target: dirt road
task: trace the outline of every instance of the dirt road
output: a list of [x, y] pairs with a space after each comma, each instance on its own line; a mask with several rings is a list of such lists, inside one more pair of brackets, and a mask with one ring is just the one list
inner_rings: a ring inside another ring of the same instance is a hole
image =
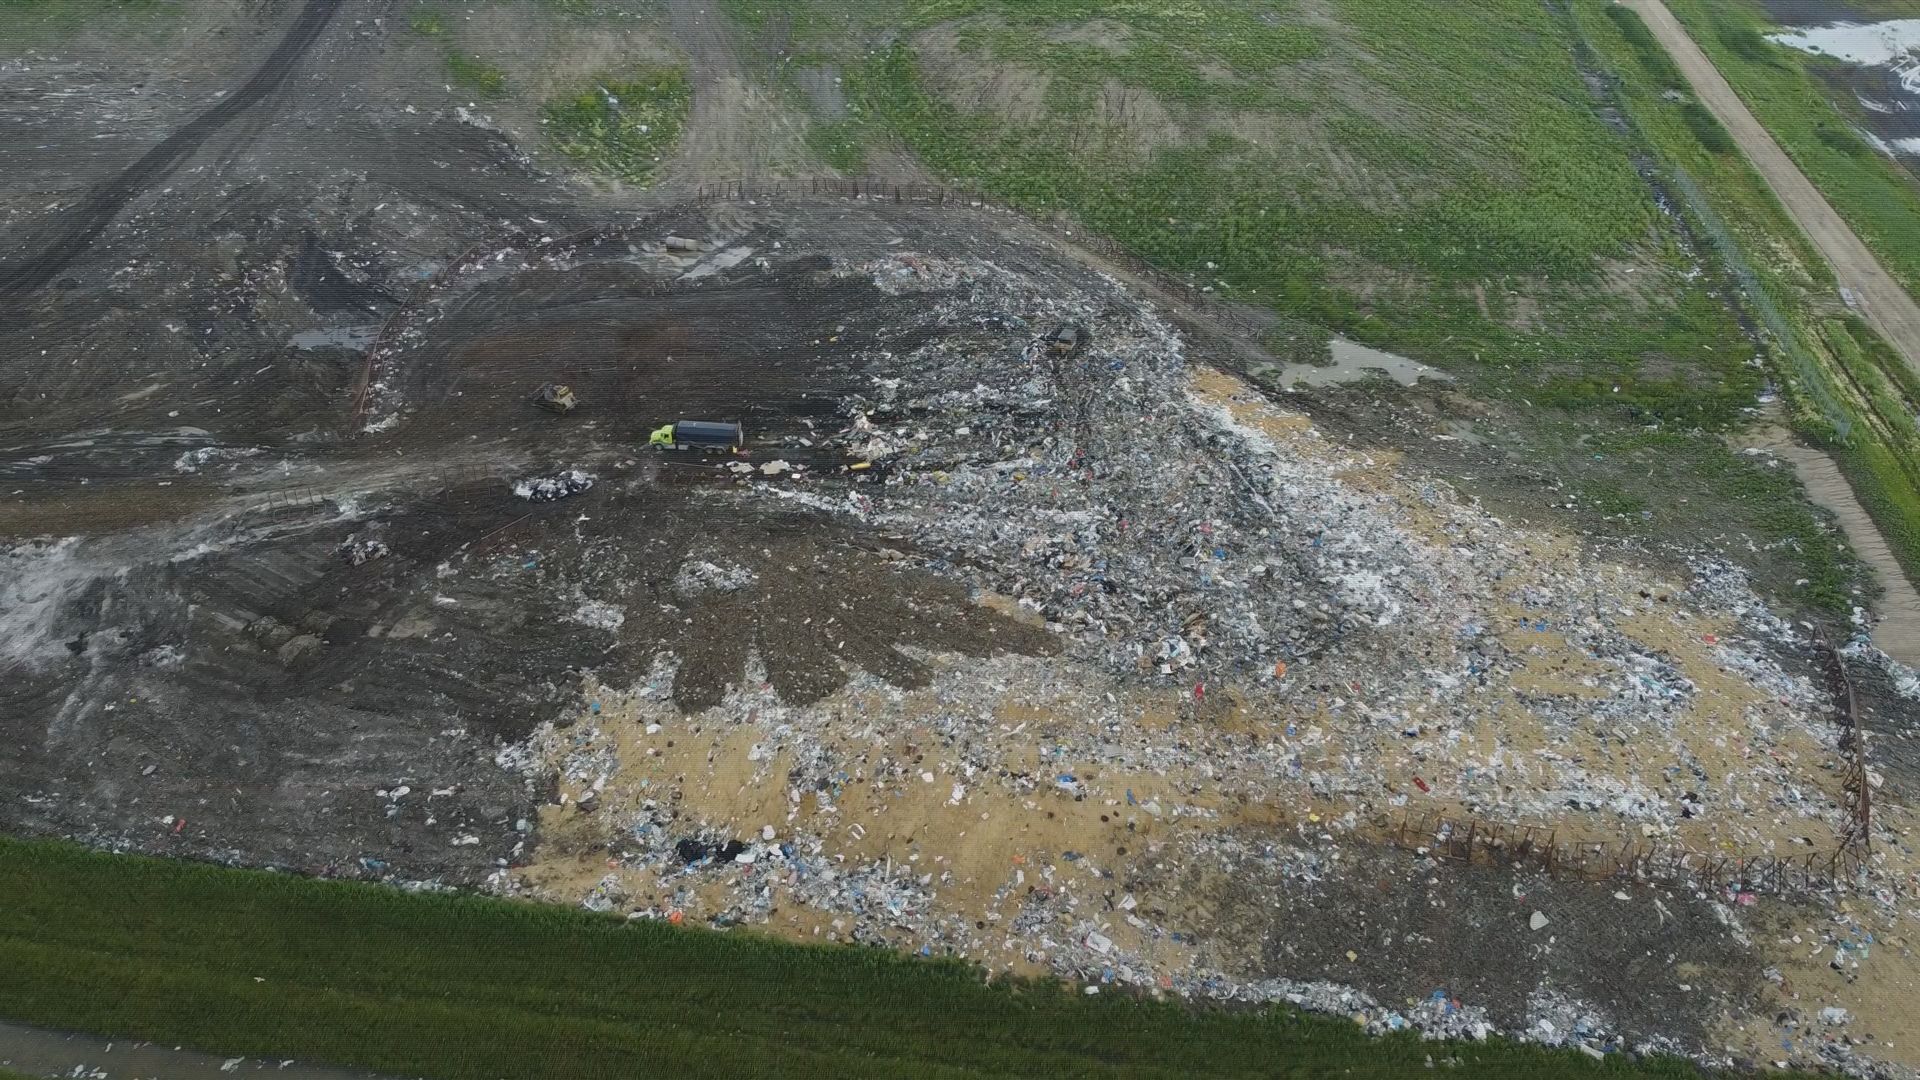
[[658, 188], [689, 189], [711, 181], [820, 170], [804, 142], [805, 120], [776, 95], [750, 77], [743, 66], [731, 25], [715, 0], [672, 0], [667, 7], [671, 36], [688, 54], [693, 91], [691, 114], [677, 155], [665, 166]]
[[1920, 373], [1920, 306], [1897, 282], [1757, 120], [1661, 0], [1619, 0], [1643, 18], [1685, 74], [1698, 97], [1727, 128], [1786, 209], [1833, 268], [1838, 282], [1856, 297], [1859, 308], [1876, 330], [1896, 347], [1911, 368]]
[[1748, 444], [1770, 451], [1789, 463], [1812, 501], [1831, 512], [1858, 556], [1874, 570], [1885, 590], [1877, 606], [1881, 618], [1871, 631], [1874, 645], [1904, 664], [1920, 666], [1920, 595], [1911, 583], [1885, 540], [1830, 455], [1803, 445], [1783, 428], [1769, 426], [1754, 432]]

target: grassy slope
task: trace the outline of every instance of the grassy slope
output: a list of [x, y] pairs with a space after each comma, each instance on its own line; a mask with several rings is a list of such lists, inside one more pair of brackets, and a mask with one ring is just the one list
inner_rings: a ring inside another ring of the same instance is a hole
[[630, 182], [645, 182], [678, 138], [691, 104], [691, 88], [683, 71], [640, 71], [629, 77], [602, 76], [573, 97], [547, 103], [542, 109], [542, 118], [549, 126], [549, 142], [556, 148], [593, 171]]
[[[691, 89], [683, 70], [634, 67], [621, 72], [600, 72], [538, 105], [548, 144], [587, 171], [631, 183], [646, 183], [679, 136], [691, 103]], [[408, 16], [408, 27], [415, 33], [440, 44], [451, 83], [493, 97], [515, 90], [505, 71], [480, 52], [470, 51], [471, 37], [461, 32], [461, 24], [436, 6], [419, 7]], [[542, 0], [554, 19], [586, 25], [609, 14], [591, 0]]]
[[1920, 295], [1920, 181], [1863, 141], [1852, 129], [1861, 111], [1849, 93], [1830, 91], [1815, 73], [1836, 63], [1765, 42], [1761, 34], [1775, 30], [1753, 0], [1667, 0], [1669, 6], [1762, 123], [1887, 267], [1910, 291]]
[[286, 1054], [408, 1075], [453, 1078], [735, 1077], [1226, 1076], [1416, 1075], [1431, 1057], [1458, 1056], [1474, 1076], [1693, 1075], [1689, 1066], [1670, 1061], [1605, 1069], [1577, 1054], [1497, 1043], [1461, 1045], [1366, 1039], [1349, 1021], [1277, 1011], [1196, 1011], [1107, 993], [1092, 998], [1051, 985], [987, 986], [967, 966], [850, 947], [820, 948], [470, 897], [404, 894], [375, 887], [88, 852], [61, 845], [0, 840], [0, 1017], [179, 1044], [225, 1053]]
[[[1263, 19], [1273, 5], [1247, 0], [1202, 5], [1094, 5], [1078, 0], [949, 0], [920, 6], [917, 25], [946, 24], [969, 57], [1047, 73], [1044, 114], [1029, 119], [955, 107], [930, 83], [911, 48], [875, 55], [852, 74], [856, 101], [898, 133], [934, 171], [1037, 209], [1063, 207], [1164, 265], [1215, 283], [1217, 288], [1458, 370], [1493, 392], [1612, 412], [1639, 410], [1686, 419], [1722, 419], [1751, 399], [1756, 375], [1699, 347], [1738, 334], [1730, 316], [1701, 286], [1659, 289], [1651, 314], [1601, 284], [1599, 260], [1610, 257], [1683, 272], [1683, 259], [1620, 143], [1593, 114], [1554, 20], [1533, 0], [1494, 0], [1489, 11], [1455, 4], [1335, 0], [1332, 28], [1299, 18]], [[1189, 137], [1142, 155], [1110, 115], [1126, 89], [1151, 97]], [[1129, 29], [1126, 52], [1048, 40], [1049, 28], [1072, 25], [1098, 8]]]
[[[777, 24], [791, 40], [789, 67], [831, 61], [845, 74], [852, 112], [813, 130], [814, 147], [843, 172], [859, 168], [862, 146], [898, 139], [935, 173], [1042, 212], [1063, 209], [1166, 267], [1232, 295], [1450, 369], [1476, 392], [1520, 407], [1515, 430], [1498, 432], [1595, 511], [1579, 527], [1606, 533], [1727, 542], [1746, 557], [1744, 534], [1761, 538], [1761, 581], [1789, 599], [1835, 613], [1849, 607], [1852, 564], [1829, 543], [1789, 483], [1731, 457], [1712, 431], [1737, 420], [1761, 387], [1740, 327], [1633, 166], [1630, 141], [1606, 126], [1576, 68], [1567, 24], [1535, 0], [1492, 0], [1475, 6], [1429, 0], [1336, 0], [1310, 5], [1257, 2], [1098, 4], [1082, 0], [927, 0], [902, 7], [863, 0], [726, 0], [755, 40]], [[1182, 135], [1143, 147], [1129, 110], [1146, 97]], [[1689, 141], [1725, 136], [1709, 116], [1678, 114]], [[897, 26], [900, 46], [864, 52], [857, 45]], [[966, 86], [966, 65], [997, 73], [983, 93]], [[1004, 88], [1028, 82], [1025, 99]]]
[[[1817, 369], [1806, 381], [1798, 379], [1792, 363], [1779, 363], [1792, 385], [1810, 381], [1852, 421], [1848, 438], [1838, 440], [1814, 397], [1814, 387], [1797, 385], [1795, 426], [1830, 445], [1855, 491], [1910, 574], [1920, 577], [1920, 432], [1910, 420], [1920, 399], [1920, 382], [1862, 320], [1837, 311], [1832, 274], [1744, 158], [1730, 149], [1716, 150], [1705, 145], [1684, 115], [1689, 101], [1672, 101], [1670, 93], [1685, 84], [1633, 14], [1601, 0], [1577, 0], [1573, 7], [1584, 35], [1608, 70], [1621, 78], [1620, 97], [1666, 167], [1677, 167], [1696, 180], [1758, 278], [1760, 287], [1789, 325], [1790, 346]], [[1789, 85], [1805, 77], [1781, 70], [1775, 80]]]

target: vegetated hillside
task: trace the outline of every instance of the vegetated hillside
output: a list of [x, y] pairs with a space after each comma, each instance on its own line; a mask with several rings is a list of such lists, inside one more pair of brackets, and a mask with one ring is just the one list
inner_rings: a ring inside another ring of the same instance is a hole
[[1627, 141], [1608, 127], [1575, 66], [1563, 21], [1532, 0], [1476, 5], [1340, 0], [1331, 3], [1091, 4], [1081, 0], [940, 2], [908, 8], [846, 0], [774, 4], [734, 0], [730, 7], [779, 53], [787, 75], [806, 84], [832, 64], [845, 93], [817, 103], [827, 121], [819, 137], [843, 168], [858, 168], [862, 147], [897, 137], [943, 180], [973, 183], [1035, 209], [1059, 208], [1220, 290], [1473, 372], [1534, 399], [1711, 419], [1747, 404], [1760, 379], [1737, 355], [1700, 348], [1739, 337], [1731, 316], [1690, 273], [1694, 263], [1634, 168]]
[[[1694, 99], [1685, 80], [1637, 14], [1608, 0], [1580, 0], [1574, 6], [1584, 41], [1615, 83], [1620, 103], [1694, 214], [1707, 214], [1696, 225], [1715, 249], [1730, 249], [1741, 266], [1743, 295], [1772, 337], [1776, 367], [1790, 391], [1789, 411], [1795, 428], [1831, 449], [1909, 575], [1920, 572], [1920, 432], [1913, 423], [1920, 382], [1901, 357], [1843, 302], [1832, 272], [1718, 125]], [[1859, 141], [1821, 102], [1821, 92], [1792, 53], [1761, 40], [1753, 21], [1736, 21], [1729, 5], [1709, 5], [1717, 10], [1712, 21], [1693, 24], [1694, 34], [1729, 76], [1743, 69], [1764, 70], [1769, 92], [1749, 101], [1762, 121], [1838, 208], [1867, 209], [1906, 229], [1920, 218], [1900, 210], [1900, 199], [1856, 199], [1863, 186], [1903, 182], [1904, 172], [1877, 154], [1839, 156], [1838, 165], [1857, 182], [1832, 183], [1825, 178], [1837, 132]], [[1879, 246], [1882, 261], [1895, 275], [1911, 253]], [[1795, 118], [1768, 107], [1786, 98], [1808, 107]], [[1829, 114], [1809, 127], [1799, 122], [1820, 111]], [[1859, 234], [1871, 244], [1879, 232], [1869, 226]], [[1693, 10], [1685, 1], [1675, 11]]]
[[[1668, 5], [1763, 124], [1888, 269], [1911, 292], [1920, 293], [1920, 178], [1875, 148], [1859, 133], [1866, 128], [1866, 109], [1846, 78], [1852, 69], [1844, 62], [1775, 44], [1766, 37], [1782, 29], [1768, 20], [1763, 6], [1753, 0], [1668, 0]], [[1914, 17], [1920, 10], [1913, 4], [1831, 5], [1831, 18]]]
[[[1487, 436], [1565, 486], [1585, 531], [1691, 541], [1734, 533], [1765, 539], [1762, 572], [1800, 602], [1842, 611], [1850, 604], [1847, 570], [1790, 492], [1700, 433], [1743, 419], [1767, 381], [1716, 261], [1665, 202], [1652, 154], [1624, 120], [1607, 77], [1583, 61], [1571, 13], [1529, 0], [1467, 5], [1389, 0], [1101, 4], [1075, 0], [947, 0], [902, 6], [863, 0], [727, 0], [765, 71], [814, 116], [809, 141], [837, 169], [888, 171], [906, 150], [939, 180], [976, 187], [1041, 213], [1061, 211], [1225, 296], [1273, 308], [1285, 317], [1270, 343], [1279, 350], [1313, 349], [1316, 325], [1453, 370], [1475, 394], [1503, 404]], [[1692, 118], [1703, 139], [1717, 135], [1711, 116]]]

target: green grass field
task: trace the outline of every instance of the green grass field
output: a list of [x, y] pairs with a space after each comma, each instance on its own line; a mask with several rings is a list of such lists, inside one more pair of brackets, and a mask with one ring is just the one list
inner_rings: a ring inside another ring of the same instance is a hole
[[[902, 146], [942, 180], [982, 190], [1040, 214], [1064, 212], [1198, 285], [1450, 370], [1472, 392], [1510, 406], [1502, 439], [1528, 458], [1554, 460], [1601, 514], [1580, 524], [1607, 533], [1746, 544], [1731, 531], [1760, 539], [1760, 580], [1786, 601], [1837, 615], [1851, 608], [1854, 563], [1823, 538], [1810, 510], [1723, 447], [1715, 434], [1743, 423], [1767, 376], [1701, 252], [1636, 168], [1642, 138], [1608, 119], [1609, 96], [1577, 64], [1578, 23], [1535, 0], [1286, 3], [1093, 3], [1087, 0], [926, 0], [903, 7], [863, 0], [725, 0], [749, 40], [788, 42], [772, 77], [822, 67], [845, 78], [845, 114], [815, 116], [808, 142], [834, 169], [858, 173], [871, 147]], [[1593, 8], [1615, 44], [1613, 64], [1645, 64], [1660, 73], [1625, 89], [1655, 95], [1660, 142], [1673, 141], [1708, 181], [1750, 176], [1725, 130], [1700, 106], [1658, 99], [1681, 79], [1655, 41]], [[1752, 203], [1753, 250], [1788, 249], [1808, 290], [1819, 267], [1765, 192], [1735, 185], [1719, 188]], [[1579, 448], [1588, 439], [1629, 441], [1650, 424], [1671, 450], [1652, 468]], [[888, 29], [894, 44], [868, 48]]]
[[[1708, 144], [1686, 117], [1691, 98], [1673, 93], [1679, 76], [1636, 15], [1602, 0], [1576, 0], [1573, 9], [1585, 41], [1620, 82], [1618, 93], [1642, 137], [1669, 171], [1679, 170], [1696, 180], [1720, 226], [1755, 277], [1748, 302], [1769, 304], [1779, 313], [1782, 333], [1775, 334], [1775, 363], [1793, 392], [1793, 426], [1831, 447], [1852, 487], [1909, 573], [1920, 578], [1920, 431], [1912, 420], [1920, 400], [1920, 383], [1892, 349], [1856, 317], [1839, 311], [1832, 274], [1742, 155]], [[1761, 42], [1778, 84], [1817, 94], [1781, 50]], [[1701, 41], [1725, 72], [1749, 63], [1714, 31], [1715, 42]], [[1762, 119], [1786, 145], [1793, 137], [1762, 113]], [[1835, 413], [1849, 429], [1843, 439], [1834, 428]], [[1728, 37], [1753, 52], [1752, 38]], [[1831, 199], [1835, 192], [1816, 176]], [[1725, 22], [1720, 29], [1751, 24]]]
[[[1829, 86], [1819, 78], [1822, 71], [1844, 69], [1840, 63], [1767, 42], [1763, 34], [1776, 30], [1755, 0], [1666, 0], [1672, 10], [1761, 122], [1907, 290], [1920, 296], [1920, 180], [1865, 142], [1854, 130], [1865, 113], [1850, 93]], [[1888, 16], [1920, 14], [1920, 4], [1882, 3], [1877, 13]]]
[[445, 1078], [812, 1077], [1424, 1076], [1428, 1060], [1458, 1058], [1458, 1075], [1512, 1077], [1695, 1076], [1692, 1066], [1676, 1061], [1596, 1063], [1577, 1053], [1506, 1044], [1424, 1043], [1412, 1038], [1367, 1039], [1351, 1021], [1272, 1010], [1191, 1009], [1110, 992], [1093, 997], [1051, 984], [989, 985], [959, 962], [913, 959], [867, 948], [792, 946], [744, 934], [687, 929], [466, 896], [403, 893], [370, 886], [89, 852], [63, 845], [0, 839], [0, 1017], [236, 1054], [287, 1055], [409, 1076]]

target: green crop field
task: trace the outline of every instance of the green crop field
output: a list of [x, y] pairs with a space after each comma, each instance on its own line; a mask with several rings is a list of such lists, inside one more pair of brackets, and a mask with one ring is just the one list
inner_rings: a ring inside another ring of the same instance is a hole
[[447, 894], [409, 894], [371, 886], [90, 852], [57, 843], [0, 841], [0, 1017], [237, 1054], [290, 1055], [407, 1076], [586, 1080], [599, 1077], [1409, 1076], [1447, 1058], [1475, 1077], [1698, 1076], [1679, 1060], [1597, 1063], [1577, 1053], [1501, 1043], [1447, 1044], [1400, 1037], [1371, 1041], [1349, 1020], [1274, 1010], [1191, 1009], [1112, 991], [1092, 997], [1051, 983], [987, 984], [964, 963], [902, 957], [872, 948], [795, 946], [740, 933], [674, 928], [563, 909]]

